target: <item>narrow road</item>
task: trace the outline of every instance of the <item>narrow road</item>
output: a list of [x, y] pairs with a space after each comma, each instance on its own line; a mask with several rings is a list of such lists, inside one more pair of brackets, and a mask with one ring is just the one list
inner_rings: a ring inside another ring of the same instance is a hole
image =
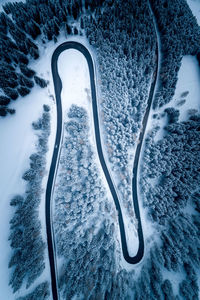
[[140, 262], [144, 254], [144, 241], [138, 201], [137, 186], [137, 176], [139, 159], [147, 122], [157, 80], [158, 62], [158, 44], [156, 50], [157, 63], [151, 86], [146, 110], [142, 124], [142, 130], [139, 137], [140, 143], [138, 143], [136, 150], [133, 168], [132, 193], [133, 203], [136, 217], [138, 221], [138, 233], [139, 245], [137, 253], [135, 256], [131, 257], [128, 252], [124, 225], [122, 213], [118, 197], [108, 169], [104, 157], [101, 142], [99, 123], [98, 108], [96, 95], [95, 76], [92, 58], [88, 50], [81, 43], [70, 41], [71, 42], [66, 42], [57, 47], [52, 56], [52, 71], [55, 91], [57, 111], [57, 127], [55, 144], [53, 154], [46, 191], [46, 219], [47, 237], [50, 267], [53, 299], [55, 300], [59, 299], [58, 290], [56, 263], [55, 241], [52, 222], [51, 201], [54, 186], [54, 182], [57, 170], [57, 167], [59, 159], [62, 136], [62, 108], [61, 97], [62, 83], [58, 73], [58, 64], [57, 64], [59, 56], [62, 52], [68, 49], [75, 49], [81, 52], [85, 57], [87, 61], [89, 70], [90, 78], [92, 101], [93, 116], [97, 151], [101, 165], [112, 195], [118, 215], [119, 226], [121, 239], [122, 250], [124, 258], [129, 264], [136, 264]]

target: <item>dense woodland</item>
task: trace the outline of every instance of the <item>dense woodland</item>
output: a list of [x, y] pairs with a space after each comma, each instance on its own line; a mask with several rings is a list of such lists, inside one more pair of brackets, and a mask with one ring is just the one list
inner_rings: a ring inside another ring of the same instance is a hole
[[[7, 112], [15, 113], [7, 107], [9, 102], [16, 99], [19, 95], [26, 96], [34, 84], [33, 79], [34, 71], [28, 68], [28, 61], [39, 58], [39, 40], [45, 43], [52, 39], [56, 40], [61, 30], [65, 31], [66, 35], [85, 33], [91, 45], [96, 49], [101, 85], [101, 99], [102, 115], [101, 120], [104, 126], [105, 134], [105, 144], [110, 162], [111, 162], [113, 171], [118, 174], [119, 179], [116, 183], [122, 199], [126, 199], [124, 205], [129, 213], [133, 212], [130, 187], [130, 172], [128, 168], [129, 153], [135, 143], [140, 128], [148, 97], [148, 88], [151, 82], [156, 62], [156, 36], [152, 17], [147, 0], [128, 1], [124, 6], [121, 0], [111, 1], [85, 1], [84, 7], [81, 1], [45, 1], [31, 0], [24, 3], [9, 3], [4, 6], [5, 13], [1, 14], [0, 21], [2, 29], [2, 45], [1, 49], [2, 57], [5, 62], [5, 67], [2, 71], [2, 89], [3, 93], [0, 99], [1, 106], [0, 114], [5, 116]], [[160, 80], [160, 88], [153, 106], [160, 106], [169, 101], [174, 93], [177, 75], [183, 55], [189, 54], [196, 55], [199, 51], [199, 28], [185, 1], [170, 1], [158, 0], [151, 3], [157, 21], [162, 48], [162, 56]], [[11, 54], [4, 51], [5, 47], [14, 49]], [[77, 25], [71, 25], [74, 19]], [[38, 83], [37, 77], [34, 77], [34, 81]], [[20, 69], [21, 73], [15, 72]]]
[[200, 51], [200, 46], [199, 42], [200, 38], [200, 30], [196, 20], [188, 6], [186, 0], [150, 0], [151, 5], [155, 15], [161, 43], [161, 67], [159, 76], [160, 84], [159, 90], [153, 104], [154, 104], [154, 108], [159, 107], [169, 102], [172, 98], [174, 94], [177, 81], [178, 72], [181, 65], [181, 61], [184, 55], [198, 55]]
[[[65, 138], [59, 168], [55, 201], [56, 205], [54, 218], [56, 226], [56, 242], [58, 255], [64, 259], [60, 271], [60, 286], [64, 300], [77, 295], [83, 295], [84, 299], [96, 299], [96, 297], [111, 299], [133, 299], [137, 300], [162, 299], [180, 299], [174, 294], [172, 281], [162, 275], [164, 269], [176, 273], [177, 279], [182, 272], [183, 279], [179, 283], [179, 296], [183, 299], [194, 300], [198, 299], [198, 275], [197, 271], [200, 266], [200, 258], [199, 254], [200, 244], [199, 237], [200, 229], [199, 214], [200, 210], [199, 197], [198, 188], [196, 172], [200, 165], [196, 164], [200, 146], [199, 131], [199, 117], [195, 116], [186, 122], [169, 124], [166, 128], [168, 132], [165, 138], [154, 145], [152, 137], [147, 138], [146, 162], [149, 174], [144, 175], [153, 178], [157, 177], [166, 182], [165, 176], [173, 174], [174, 178], [170, 182], [175, 182], [175, 187], [181, 186], [176, 181], [185, 176], [192, 176], [190, 182], [194, 185], [188, 185], [186, 180], [179, 196], [177, 191], [177, 199], [173, 196], [166, 198], [159, 193], [160, 199], [155, 204], [151, 203], [151, 199], [156, 199], [156, 193], [145, 194], [146, 204], [154, 221], [159, 223], [160, 242], [153, 245], [148, 253], [138, 278], [134, 279], [134, 273], [123, 270], [118, 270], [115, 253], [119, 246], [112, 242], [115, 234], [112, 216], [113, 207], [108, 206], [108, 200], [97, 192], [93, 193], [93, 188], [101, 191], [101, 182], [96, 186], [93, 178], [96, 170], [86, 165], [91, 164], [93, 157], [89, 143], [86, 113], [83, 109], [73, 106], [68, 114], [68, 121], [65, 125]], [[167, 149], [171, 146], [170, 159], [163, 151], [163, 158], [159, 158], [160, 165], [157, 161], [160, 150], [160, 144]], [[172, 170], [164, 170], [162, 160], [169, 159], [167, 163]], [[177, 168], [178, 159], [181, 155], [183, 158], [180, 163], [185, 163], [188, 165]], [[103, 222], [95, 216], [100, 212], [107, 219]], [[162, 210], [163, 214], [155, 219], [154, 215]], [[165, 184], [165, 191], [171, 190], [169, 184]], [[181, 197], [184, 193], [186, 198], [183, 204]], [[181, 143], [181, 138], [185, 138], [188, 142]], [[189, 212], [185, 209], [188, 204], [190, 208]], [[166, 138], [170, 140], [167, 148]], [[155, 187], [156, 192], [161, 184]], [[162, 176], [157, 172], [165, 172]], [[193, 155], [190, 161], [189, 155]], [[177, 176], [179, 170], [181, 176]], [[158, 148], [158, 153], [154, 150]], [[73, 184], [75, 179], [77, 184]], [[186, 192], [186, 188], [191, 189]], [[175, 141], [171, 142], [174, 137]]]
[[11, 247], [13, 253], [9, 263], [9, 268], [12, 268], [12, 273], [10, 281], [10, 286], [11, 284], [14, 293], [25, 283], [28, 289], [42, 273], [45, 267], [44, 258], [44, 252], [46, 245], [41, 235], [41, 224], [38, 209], [41, 201], [42, 187], [42, 179], [45, 173], [45, 155], [48, 149], [47, 144], [50, 131], [50, 117], [49, 106], [44, 105], [44, 111], [41, 118], [36, 122], [33, 123], [33, 128], [39, 132], [38, 137], [37, 151], [30, 156], [30, 168], [24, 173], [22, 177], [26, 182], [26, 190], [24, 195], [17, 195], [12, 198], [10, 204], [15, 210], [14, 215], [10, 222], [10, 234], [9, 238]]
[[156, 185], [149, 189], [149, 191], [146, 195], [147, 204], [150, 205], [150, 213], [153, 219], [163, 225], [167, 219], [176, 216], [180, 210], [186, 207], [188, 201], [192, 193], [199, 187], [200, 175], [200, 162], [199, 158], [200, 148], [200, 117], [196, 114], [195, 116], [191, 116], [189, 120], [181, 123], [176, 122], [168, 124], [165, 128], [166, 134], [163, 139], [155, 143], [154, 138], [155, 130], [146, 140], [145, 160], [147, 176], [152, 179], [158, 178]]
[[84, 18], [84, 23], [86, 27], [86, 34], [91, 44], [95, 47], [99, 66], [101, 99], [100, 100], [101, 111], [100, 120], [103, 126], [105, 139], [104, 140], [109, 160], [117, 180], [116, 184], [120, 195], [121, 201], [127, 209], [127, 213], [133, 218], [133, 210], [131, 187], [131, 178], [132, 168], [129, 167], [130, 155], [131, 151], [136, 143], [138, 134], [146, 107], [149, 89], [156, 66], [156, 39], [154, 26], [152, 16], [146, 1], [134, 1], [130, 0], [126, 1], [126, 5], [122, 5], [122, 1], [105, 1], [103, 13], [96, 13], [95, 18], [87, 17]]
[[[179, 284], [179, 295], [184, 299], [198, 299], [199, 288], [197, 271], [200, 266], [200, 241], [199, 237], [200, 229], [199, 215], [200, 211], [199, 199], [200, 169], [200, 115], [191, 116], [187, 121], [179, 123], [177, 111], [173, 109], [168, 109], [166, 113], [170, 114], [169, 118], [169, 123], [165, 128], [165, 134], [163, 138], [155, 143], [154, 138], [157, 132], [156, 127], [147, 138], [142, 173], [141, 185], [144, 192], [144, 204], [148, 209], [151, 220], [158, 224], [158, 231], [161, 232], [161, 244], [157, 251], [157, 257], [160, 257], [158, 266], [162, 269], [165, 268], [169, 271], [176, 272], [178, 277], [181, 271], [185, 278]], [[175, 299], [172, 292], [172, 285], [168, 280], [165, 290], [169, 292], [168, 299]]]
[[[85, 299], [142, 299], [182, 299], [194, 300], [198, 298], [197, 270], [199, 266], [199, 237], [200, 233], [199, 212], [199, 116], [194, 116], [184, 123], [178, 123], [178, 112], [172, 109], [167, 111], [169, 121], [164, 138], [157, 143], [153, 140], [155, 132], [146, 140], [145, 162], [143, 170], [144, 178], [149, 178], [143, 183], [144, 195], [144, 205], [148, 208], [151, 219], [158, 227], [159, 243], [155, 244], [146, 254], [139, 277], [135, 277], [134, 272], [127, 272], [118, 265], [120, 247], [116, 242], [116, 232], [114, 224], [117, 218], [113, 204], [109, 202], [105, 195], [88, 138], [88, 128], [86, 111], [73, 105], [68, 115], [68, 120], [65, 125], [65, 139], [61, 159], [55, 203], [55, 225], [57, 253], [64, 260], [59, 272], [59, 282], [61, 293], [64, 299], [69, 299], [76, 294], [83, 295]], [[149, 88], [154, 77], [157, 60], [156, 49], [156, 34], [153, 21], [154, 16], [156, 22], [161, 43], [161, 70], [159, 78], [159, 89], [154, 102], [154, 107], [161, 106], [170, 101], [173, 96], [182, 57], [187, 54], [197, 55], [199, 51], [199, 28], [185, 0], [150, 0], [154, 15], [152, 16], [147, 0], [128, 0], [125, 5], [123, 0], [84, 0], [84, 6], [80, 0], [28, 0], [24, 2], [4, 4], [4, 12], [0, 13], [0, 55], [1, 59], [0, 82], [0, 116], [14, 113], [11, 101], [16, 101], [19, 96], [26, 96], [36, 84], [44, 88], [48, 83], [37, 76], [36, 72], [30, 68], [30, 62], [40, 57], [40, 47], [52, 40], [56, 41], [61, 31], [65, 32], [66, 37], [72, 35], [85, 35], [96, 52], [100, 90], [101, 123], [104, 129], [104, 141], [113, 172], [118, 175], [118, 188], [130, 215], [133, 211], [130, 188], [130, 174], [128, 169], [129, 151], [135, 145], [147, 103]], [[40, 233], [41, 227], [38, 214], [41, 192], [41, 180], [45, 167], [45, 156], [49, 131], [49, 108], [45, 106], [42, 118], [32, 126], [39, 132], [37, 153], [30, 156], [30, 168], [22, 177], [28, 182], [25, 196], [17, 195], [10, 201], [15, 210], [14, 216], [11, 221], [11, 231], [10, 238], [13, 254], [9, 265], [12, 271], [10, 284], [15, 292], [26, 282], [28, 288], [44, 270], [44, 254], [45, 244]], [[33, 292], [19, 299], [49, 299], [49, 283], [45, 282], [35, 288]], [[179, 285], [179, 296], [174, 294], [173, 285], [169, 278], [161, 276], [165, 268], [170, 271], [184, 274], [184, 278]], [[157, 186], [151, 184], [151, 180], [158, 180]]]
[[115, 227], [113, 223], [114, 213], [114, 204], [106, 198], [106, 194], [97, 167], [94, 162], [94, 153], [89, 141], [89, 133], [87, 112], [83, 108], [72, 105], [68, 113], [65, 128], [64, 139], [57, 176], [55, 194], [54, 225], [57, 255], [62, 259], [62, 266], [59, 272], [59, 285], [63, 299], [71, 299], [75, 295], [83, 295], [84, 299], [100, 297], [111, 289], [112, 279], [112, 273], [116, 271], [114, 254], [115, 244]]
[[[155, 51], [156, 45], [155, 32], [152, 17], [146, 0], [127, 1], [125, 6], [121, 0], [111, 1], [85, 1], [84, 8], [81, 1], [45, 1], [31, 0], [24, 3], [9, 3], [3, 6], [5, 13], [0, 14], [0, 23], [3, 30], [2, 44], [2, 57], [5, 61], [5, 70], [2, 74], [2, 79], [7, 78], [2, 89], [2, 115], [15, 112], [9, 110], [7, 106], [11, 100], [16, 100], [19, 95], [24, 96], [29, 93], [35, 82], [38, 83], [38, 77], [34, 76], [35, 72], [28, 67], [29, 60], [39, 58], [39, 48], [40, 42], [45, 43], [53, 39], [55, 43], [61, 30], [65, 31], [66, 36], [73, 34], [85, 34], [91, 44], [97, 52], [101, 86], [101, 93], [102, 123], [105, 130], [105, 144], [113, 171], [118, 173], [119, 179], [116, 183], [121, 194], [121, 198], [129, 214], [133, 218], [133, 207], [131, 198], [130, 183], [131, 177], [128, 168], [129, 148], [133, 147], [140, 127], [148, 96], [148, 90], [155, 67], [156, 55]], [[5, 53], [5, 47], [13, 49], [11, 57]], [[41, 86], [46, 86], [40, 78]], [[70, 25], [75, 21], [77, 25]]]

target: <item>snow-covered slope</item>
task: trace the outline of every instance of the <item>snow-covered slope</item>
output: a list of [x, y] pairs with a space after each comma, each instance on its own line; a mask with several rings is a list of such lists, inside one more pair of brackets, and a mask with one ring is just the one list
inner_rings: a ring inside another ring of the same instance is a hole
[[200, 0], [187, 0], [187, 2], [193, 14], [196, 18], [199, 25], [200, 25]]

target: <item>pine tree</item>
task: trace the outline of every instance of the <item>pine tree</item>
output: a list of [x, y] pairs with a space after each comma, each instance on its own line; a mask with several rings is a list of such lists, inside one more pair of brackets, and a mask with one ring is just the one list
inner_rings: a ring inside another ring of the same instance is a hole
[[0, 104], [1, 106], [5, 106], [10, 103], [10, 98], [9, 98], [5, 96], [0, 96]]
[[0, 107], [0, 116], [4, 117], [8, 114], [7, 113], [6, 107]]
[[35, 71], [27, 67], [26, 64], [20, 63], [19, 67], [20, 66], [21, 73], [22, 72], [26, 77], [31, 78], [35, 75]]
[[29, 94], [30, 93], [30, 89], [24, 86], [22, 86], [19, 88], [18, 89], [19, 94], [23, 97]]
[[43, 79], [35, 75], [34, 77], [35, 83], [41, 87], [41, 88], [45, 88], [47, 85], [47, 81], [46, 81]]
[[16, 100], [18, 97], [18, 92], [14, 89], [12, 89], [8, 87], [7, 88], [3, 88], [3, 90], [6, 96], [7, 96], [13, 100]]

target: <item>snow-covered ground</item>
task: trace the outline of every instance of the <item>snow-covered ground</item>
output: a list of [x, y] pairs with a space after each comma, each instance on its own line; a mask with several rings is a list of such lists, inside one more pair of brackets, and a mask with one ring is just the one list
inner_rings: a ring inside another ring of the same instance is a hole
[[[197, 59], [195, 56], [188, 55], [183, 57], [180, 69], [178, 73], [178, 79], [176, 87], [175, 94], [170, 102], [161, 108], [155, 110], [151, 110], [148, 121], [146, 133], [154, 127], [156, 126], [160, 126], [160, 129], [156, 135], [156, 141], [162, 138], [164, 134], [164, 130], [163, 128], [167, 123], [167, 116], [162, 116], [165, 109], [169, 107], [173, 107], [179, 110], [180, 114], [179, 121], [186, 121], [189, 117], [191, 113], [195, 111], [200, 113], [200, 103], [199, 99], [200, 93], [200, 84], [199, 86], [200, 78], [200, 71]], [[154, 113], [158, 115], [158, 118], [153, 118]], [[187, 95], [183, 94], [188, 91]], [[182, 105], [181, 102], [185, 102]]]
[[[200, 84], [199, 86], [200, 78], [200, 71], [197, 60], [195, 56], [188, 55], [183, 57], [181, 66], [178, 75], [178, 81], [176, 87], [175, 94], [171, 101], [167, 104], [161, 108], [155, 110], [151, 109], [150, 112], [147, 124], [144, 141], [150, 131], [157, 126], [161, 127], [156, 134], [155, 141], [162, 139], [165, 133], [164, 128], [167, 124], [167, 115], [162, 116], [164, 111], [167, 107], [173, 107], [179, 110], [180, 114], [179, 121], [186, 121], [189, 117], [192, 111], [200, 112], [200, 103], [199, 99], [200, 93]], [[140, 159], [140, 167], [142, 167], [142, 160], [144, 156], [144, 147], [142, 147]], [[145, 231], [148, 237], [149, 236], [148, 227], [144, 226], [144, 234], [145, 236]], [[149, 181], [153, 185], [157, 183], [157, 178]], [[182, 96], [185, 91], [189, 92], [186, 96]], [[154, 113], [158, 115], [158, 117], [154, 119], [153, 117]], [[141, 170], [139, 170], [139, 178], [142, 179], [140, 174]], [[186, 101], [181, 105], [180, 105], [183, 100]], [[142, 196], [142, 190], [141, 192], [141, 198]], [[139, 191], [139, 185], [138, 188]]]
[[[148, 120], [147, 125], [145, 136], [156, 126], [159, 126], [160, 128], [155, 137], [155, 141], [162, 139], [165, 133], [164, 126], [167, 125], [167, 116], [162, 116], [164, 110], [168, 107], [173, 107], [179, 110], [180, 114], [179, 121], [185, 121], [189, 119], [190, 113], [195, 112], [200, 112], [200, 103], [199, 99], [200, 95], [200, 71], [199, 67], [198, 62], [195, 56], [188, 55], [183, 57], [181, 66], [178, 75], [178, 79], [176, 87], [175, 94], [172, 100], [167, 104], [161, 108], [155, 110], [151, 109]], [[154, 239], [158, 241], [159, 233], [152, 223], [148, 221], [147, 215], [143, 215], [145, 217], [141, 216], [143, 223], [143, 227], [145, 243], [146, 245], [153, 242]], [[163, 279], [170, 279], [172, 284], [174, 293], [178, 295], [178, 286], [180, 281], [184, 279], [184, 275], [180, 272], [178, 274], [174, 272], [169, 272], [165, 269], [162, 269]], [[157, 179], [151, 180], [147, 179], [146, 183], [147, 185], [149, 181], [152, 185], [156, 184]], [[142, 165], [142, 160], [144, 156], [144, 146], [141, 153], [140, 164], [140, 168]], [[158, 115], [158, 118], [154, 119], [153, 117], [154, 113]], [[145, 210], [141, 210], [141, 214], [145, 214]], [[141, 169], [138, 177], [141, 179]], [[193, 1], [198, 2], [200, 7], [200, 0]], [[140, 191], [141, 195], [142, 197], [142, 191]], [[187, 2], [193, 2], [192, 0]]]
[[[51, 108], [51, 134], [49, 140], [49, 150], [47, 154], [47, 172], [50, 166], [55, 138], [56, 126], [56, 112], [53, 81], [51, 71], [51, 57], [56, 47], [67, 40], [73, 40], [81, 42], [91, 50], [86, 39], [82, 37], [67, 38], [61, 33], [56, 44], [52, 41], [45, 45], [40, 44], [40, 57], [37, 61], [31, 60], [29, 67], [37, 71], [39, 76], [43, 77], [49, 81], [49, 85], [46, 89], [42, 89], [36, 86], [32, 89], [31, 94], [23, 98], [22, 97], [11, 103], [8, 107], [16, 109], [16, 114], [5, 118], [0, 118], [0, 139], [1, 143], [0, 152], [0, 162], [1, 166], [0, 171], [0, 192], [1, 196], [0, 205], [0, 211], [3, 212], [0, 219], [0, 282], [0, 298], [5, 299], [12, 300], [33, 290], [35, 285], [44, 280], [50, 280], [48, 254], [46, 248], [45, 258], [46, 268], [44, 272], [27, 291], [24, 286], [14, 296], [11, 289], [8, 284], [12, 270], [8, 269], [8, 263], [12, 253], [8, 240], [9, 232], [9, 222], [13, 215], [14, 210], [9, 204], [13, 195], [18, 194], [23, 194], [25, 191], [25, 181], [21, 179], [23, 172], [29, 168], [29, 156], [36, 150], [35, 145], [37, 138], [31, 126], [32, 122], [37, 120], [41, 115], [43, 110], [42, 108], [43, 104], [48, 104]], [[85, 58], [77, 51], [70, 50], [66, 58], [64, 52], [59, 58], [65, 61], [63, 64], [64, 70], [60, 70], [60, 73], [68, 74], [67, 79], [68, 85], [62, 75], [63, 89], [62, 98], [67, 100], [63, 102], [65, 111], [71, 103], [84, 106], [88, 111], [90, 116], [92, 115], [89, 74]], [[48, 176], [48, 171], [46, 175], [43, 181], [43, 192], [40, 208], [40, 214], [42, 226], [42, 236], [46, 242], [45, 207], [45, 189]], [[92, 145], [94, 144], [93, 123], [90, 117], [91, 132], [90, 136]], [[105, 187], [107, 184], [101, 169], [99, 167]], [[74, 86], [73, 81], [76, 77], [79, 83]]]
[[9, 222], [15, 210], [11, 208], [9, 204], [13, 195], [24, 193], [25, 189], [25, 182], [21, 177], [23, 173], [29, 166], [29, 157], [35, 150], [35, 143], [37, 139], [31, 127], [32, 122], [38, 119], [42, 112], [42, 103], [49, 103], [49, 99], [46, 90], [42, 90], [36, 87], [33, 91], [32, 94], [22, 99], [17, 100], [16, 103], [12, 104], [12, 107], [16, 109], [16, 114], [13, 116], [9, 116], [4, 119], [0, 118], [0, 139], [1, 143], [0, 152], [0, 166], [1, 164], [0, 173], [0, 192], [1, 196], [0, 205], [1, 216], [0, 221], [0, 254], [1, 252], [0, 261], [0, 291], [2, 299], [14, 299], [11, 290], [8, 286], [9, 279], [11, 270], [8, 267], [8, 263], [11, 256], [11, 251], [8, 240], [9, 232]]
[[[8, 242], [9, 230], [9, 222], [14, 213], [14, 209], [10, 207], [10, 201], [13, 195], [18, 194], [23, 194], [25, 191], [25, 182], [21, 177], [25, 170], [29, 169], [29, 157], [35, 150], [35, 143], [37, 139], [31, 125], [33, 121], [36, 121], [41, 115], [43, 110], [42, 108], [43, 104], [48, 104], [51, 108], [51, 133], [49, 141], [49, 151], [47, 155], [47, 170], [49, 170], [51, 159], [55, 134], [55, 129], [56, 114], [54, 98], [49, 96], [54, 93], [53, 82], [51, 74], [51, 57], [53, 52], [58, 45], [52, 42], [45, 48], [41, 48], [40, 57], [37, 61], [31, 61], [30, 67], [37, 71], [38, 74], [49, 80], [49, 85], [45, 90], [37, 86], [33, 88], [30, 94], [23, 98], [21, 97], [11, 103], [9, 107], [16, 109], [16, 114], [12, 116], [8, 116], [4, 118], [0, 118], [0, 139], [1, 143], [0, 152], [0, 192], [1, 196], [0, 205], [1, 216], [0, 221], [0, 282], [0, 299], [5, 299], [12, 300], [29, 291], [32, 291], [34, 286], [39, 283], [38, 279], [27, 291], [24, 286], [20, 291], [13, 295], [11, 289], [8, 284], [12, 270], [8, 268], [8, 263], [10, 259], [12, 251]], [[42, 236], [46, 242], [45, 211], [45, 193], [44, 193], [40, 207], [40, 213], [42, 225]], [[45, 255], [46, 268], [43, 274], [41, 275], [40, 280], [50, 280], [49, 267], [47, 249]], [[57, 43], [63, 43], [66, 39], [62, 34]], [[43, 182], [44, 192], [47, 178], [47, 172]]]
[[61, 94], [63, 111], [64, 115], [67, 113], [72, 104], [76, 104], [76, 105], [84, 107], [88, 112], [91, 106], [91, 102], [90, 79], [88, 69], [87, 62], [84, 56], [78, 50], [72, 49], [68, 49], [61, 53], [58, 59], [58, 72], [62, 82], [62, 90]]
[[187, 0], [187, 2], [193, 14], [196, 18], [199, 25], [200, 25], [200, 0]]
[[[199, 113], [200, 109], [200, 103], [199, 99], [200, 95], [200, 84], [199, 86], [200, 78], [200, 71], [199, 67], [198, 62], [195, 56], [190, 56], [188, 55], [184, 57], [183, 56], [182, 63], [178, 76], [178, 80], [175, 94], [169, 106], [173, 106], [179, 109], [180, 111], [180, 115], [179, 119], [180, 121], [184, 121], [188, 119], [190, 109], [196, 109]], [[180, 100], [182, 99], [186, 99], [186, 103], [179, 107]], [[180, 96], [186, 91], [190, 92], [189, 93], [186, 97]]]
[[8, 268], [8, 263], [11, 256], [11, 251], [8, 240], [9, 232], [9, 221], [13, 214], [13, 209], [11, 209], [9, 205], [12, 195], [19, 193], [24, 193], [25, 187], [25, 183], [21, 178], [23, 173], [29, 165], [29, 157], [34, 150], [36, 138], [31, 127], [31, 122], [37, 119], [41, 113], [42, 109], [40, 100], [41, 98], [41, 93], [39, 89], [35, 89], [33, 93], [35, 96], [35, 102], [33, 102], [32, 95], [19, 100], [11, 107], [16, 108], [17, 112], [14, 116], [9, 116], [4, 119], [0, 118], [0, 139], [1, 143], [0, 152], [0, 192], [1, 196], [0, 205], [1, 216], [0, 221], [0, 278], [0, 290], [2, 299], [13, 299], [12, 292], [8, 286], [10, 270]]

